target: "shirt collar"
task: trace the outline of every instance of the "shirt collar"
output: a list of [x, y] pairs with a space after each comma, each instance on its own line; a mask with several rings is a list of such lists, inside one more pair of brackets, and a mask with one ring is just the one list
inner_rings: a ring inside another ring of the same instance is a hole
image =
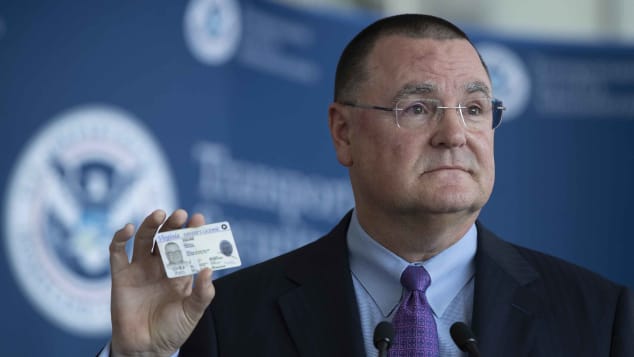
[[[403, 289], [400, 283], [400, 275], [410, 263], [388, 250], [368, 235], [359, 224], [355, 209], [352, 215], [347, 234], [347, 241], [349, 250], [351, 271], [380, 309], [384, 317], [391, 315], [400, 301]], [[438, 317], [442, 315], [453, 299], [475, 274], [475, 255], [477, 247], [477, 231], [474, 224], [462, 238], [448, 248], [426, 261], [411, 264], [422, 264], [429, 273], [432, 282], [426, 292], [427, 299], [434, 313]]]

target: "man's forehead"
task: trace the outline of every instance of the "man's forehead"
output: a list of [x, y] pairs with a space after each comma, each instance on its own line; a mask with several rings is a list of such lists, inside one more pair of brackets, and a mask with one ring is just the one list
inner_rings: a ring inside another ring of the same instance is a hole
[[389, 50], [399, 46], [401, 50], [406, 49], [416, 52], [425, 56], [432, 56], [436, 54], [446, 54], [447, 51], [452, 52], [461, 52], [465, 55], [475, 55], [477, 58], [477, 52], [472, 44], [467, 39], [461, 38], [451, 38], [437, 39], [429, 37], [421, 37], [402, 34], [390, 34], [379, 37], [376, 41], [370, 53], [371, 55], [379, 56], [383, 55], [395, 59], [399, 59], [403, 57], [397, 55]]
[[487, 95], [491, 95], [490, 81], [485, 68], [477, 52], [470, 42], [464, 39], [438, 39], [410, 37], [402, 35], [387, 35], [377, 41], [377, 46], [373, 49], [368, 68], [370, 76], [377, 75], [376, 79], [393, 81], [399, 94], [445, 92], [450, 91], [459, 94], [476, 92], [481, 92]]

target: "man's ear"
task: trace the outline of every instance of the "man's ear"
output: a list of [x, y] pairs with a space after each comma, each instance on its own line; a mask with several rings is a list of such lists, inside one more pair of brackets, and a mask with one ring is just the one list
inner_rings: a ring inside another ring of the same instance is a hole
[[351, 151], [350, 143], [351, 126], [349, 112], [345, 107], [338, 103], [331, 103], [328, 110], [329, 120], [329, 128], [330, 132], [336, 152], [338, 161], [344, 166], [348, 167], [352, 166], [353, 162]]

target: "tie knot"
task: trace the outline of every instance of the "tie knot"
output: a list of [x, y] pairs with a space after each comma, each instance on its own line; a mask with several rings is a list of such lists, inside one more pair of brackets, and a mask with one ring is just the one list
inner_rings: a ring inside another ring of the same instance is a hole
[[416, 290], [424, 292], [427, 289], [431, 282], [431, 278], [428, 273], [423, 266], [415, 265], [409, 265], [402, 274], [401, 279], [401, 283], [408, 291], [412, 291]]

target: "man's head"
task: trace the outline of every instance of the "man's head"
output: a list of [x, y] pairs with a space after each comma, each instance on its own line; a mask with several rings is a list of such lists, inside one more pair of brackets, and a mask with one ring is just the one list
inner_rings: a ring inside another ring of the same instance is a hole
[[[445, 20], [425, 15], [400, 15], [377, 21], [357, 35], [344, 50], [337, 68], [334, 103], [329, 107], [330, 127], [339, 161], [349, 169], [358, 211], [380, 211], [385, 214], [409, 215], [458, 213], [475, 216], [490, 197], [494, 180], [493, 133], [490, 120], [486, 129], [481, 123], [473, 125], [468, 116], [479, 109], [439, 109], [437, 114], [423, 125], [415, 127], [400, 124], [406, 112], [397, 105], [413, 102], [425, 104], [415, 108], [417, 116], [430, 109], [425, 103], [435, 103], [441, 107], [471, 106], [470, 102], [492, 99], [491, 84], [486, 66], [464, 32]], [[400, 108], [395, 112], [384, 108]], [[381, 107], [385, 109], [375, 110], [368, 107]]]
[[[348, 101], [359, 85], [371, 76], [367, 67], [367, 58], [379, 38], [392, 35], [414, 38], [426, 38], [438, 40], [457, 39], [465, 40], [471, 43], [467, 35], [458, 27], [444, 19], [424, 14], [404, 14], [383, 18], [365, 28], [351, 40], [342, 53], [337, 67], [335, 80], [334, 101]], [[479, 55], [480, 60], [488, 76], [488, 70], [485, 63]]]
[[164, 248], [166, 256], [168, 260], [169, 264], [179, 264], [183, 262], [182, 252], [181, 252], [180, 248], [177, 243], [171, 242], [170, 242], [166, 244]]

